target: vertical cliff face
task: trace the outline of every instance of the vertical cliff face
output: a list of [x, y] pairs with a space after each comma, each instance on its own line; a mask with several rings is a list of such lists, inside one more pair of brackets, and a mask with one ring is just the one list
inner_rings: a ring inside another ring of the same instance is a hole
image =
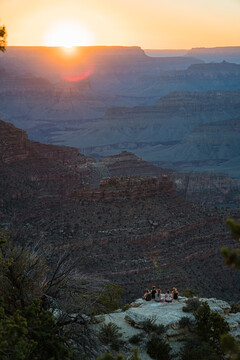
[[193, 171], [173, 171], [172, 169], [162, 168], [151, 164], [132, 153], [124, 151], [117, 155], [108, 156], [99, 160], [99, 164], [108, 169], [108, 176], [128, 176], [137, 175], [143, 177], [150, 177], [155, 176], [160, 180], [165, 173], [173, 182], [176, 190], [180, 195], [189, 200], [208, 206], [226, 206], [239, 207], [240, 195], [240, 180], [231, 178], [229, 175], [222, 173], [210, 171], [201, 172]]
[[72, 197], [83, 199], [94, 202], [99, 201], [114, 202], [129, 201], [127, 200], [134, 201], [140, 198], [145, 198], [159, 195], [159, 193], [175, 193], [175, 190], [173, 188], [173, 182], [169, 180], [167, 175], [163, 175], [160, 182], [157, 177], [147, 177], [143, 178], [139, 176], [131, 176], [113, 177], [103, 178], [100, 182], [99, 187], [94, 189], [90, 189], [89, 183], [82, 191], [76, 191], [72, 193]]

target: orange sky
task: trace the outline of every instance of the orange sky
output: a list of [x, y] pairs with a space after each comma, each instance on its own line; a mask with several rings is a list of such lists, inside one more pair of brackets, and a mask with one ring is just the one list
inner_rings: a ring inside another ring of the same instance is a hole
[[176, 49], [198, 47], [227, 46], [240, 46], [240, 0], [100, 0], [0, 0], [0, 24], [5, 24], [8, 32], [8, 45], [65, 45], [122, 45], [137, 45], [143, 48]]

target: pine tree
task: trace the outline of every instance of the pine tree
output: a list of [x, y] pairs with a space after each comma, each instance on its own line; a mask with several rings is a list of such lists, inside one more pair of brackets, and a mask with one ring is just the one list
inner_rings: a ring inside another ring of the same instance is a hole
[[231, 266], [239, 270], [240, 270], [240, 222], [237, 222], [232, 219], [227, 219], [226, 223], [229, 228], [232, 235], [237, 241], [239, 246], [239, 248], [235, 249], [233, 249], [225, 247], [221, 249], [221, 252], [225, 259], [226, 264]]
[[0, 51], [4, 52], [6, 49], [6, 40], [7, 34], [5, 26], [1, 26], [3, 27], [0, 27]]

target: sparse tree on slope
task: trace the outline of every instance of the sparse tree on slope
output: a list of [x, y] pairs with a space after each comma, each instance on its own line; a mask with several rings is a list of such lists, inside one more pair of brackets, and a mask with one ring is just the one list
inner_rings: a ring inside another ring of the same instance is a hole
[[226, 222], [230, 230], [233, 237], [237, 240], [239, 247], [238, 249], [233, 249], [227, 248], [225, 247], [221, 249], [221, 252], [225, 259], [226, 264], [231, 266], [239, 270], [240, 270], [240, 222], [236, 222], [232, 219], [227, 219], [227, 221]]
[[[221, 252], [225, 259], [226, 264], [235, 268], [240, 271], [240, 221], [238, 222], [237, 222], [232, 219], [227, 219], [227, 221], [226, 222], [230, 230], [232, 235], [237, 241], [238, 242], [239, 248], [235, 249], [231, 249], [226, 247], [221, 249]], [[236, 341], [232, 335], [226, 334], [221, 337], [221, 345], [225, 353], [227, 353], [230, 359], [235, 360], [240, 360], [240, 347], [238, 343]]]
[[6, 49], [6, 40], [7, 34], [5, 26], [1, 26], [3, 27], [0, 27], [0, 51], [4, 52]]

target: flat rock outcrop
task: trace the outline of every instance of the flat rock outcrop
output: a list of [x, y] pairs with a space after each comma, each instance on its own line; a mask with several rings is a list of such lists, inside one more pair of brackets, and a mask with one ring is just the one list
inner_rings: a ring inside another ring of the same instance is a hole
[[[107, 315], [99, 316], [100, 324], [112, 322], [113, 323], [120, 327], [120, 331], [123, 335], [123, 338], [125, 346], [121, 350], [126, 356], [131, 354], [131, 352], [135, 347], [139, 347], [141, 360], [150, 360], [151, 358], [146, 352], [144, 346], [131, 345], [128, 340], [134, 335], [142, 333], [144, 322], [152, 318], [156, 325], [164, 325], [166, 330], [163, 338], [169, 343], [172, 348], [171, 354], [174, 358], [179, 359], [178, 355], [181, 348], [184, 345], [186, 337], [191, 335], [187, 327], [183, 328], [178, 324], [182, 317], [188, 317], [191, 322], [194, 321], [194, 317], [192, 313], [183, 312], [182, 308], [186, 305], [185, 303], [188, 298], [180, 297], [179, 300], [168, 303], [157, 303], [152, 300], [150, 303], [138, 298], [135, 302], [131, 303], [130, 308], [124, 312], [120, 310]], [[200, 298], [200, 302], [207, 302], [211, 310], [219, 314], [228, 322], [230, 329], [230, 334], [234, 336], [238, 342], [240, 339], [240, 313], [230, 313], [231, 306], [227, 302], [212, 298]], [[145, 333], [145, 342], [150, 339], [150, 334]]]

